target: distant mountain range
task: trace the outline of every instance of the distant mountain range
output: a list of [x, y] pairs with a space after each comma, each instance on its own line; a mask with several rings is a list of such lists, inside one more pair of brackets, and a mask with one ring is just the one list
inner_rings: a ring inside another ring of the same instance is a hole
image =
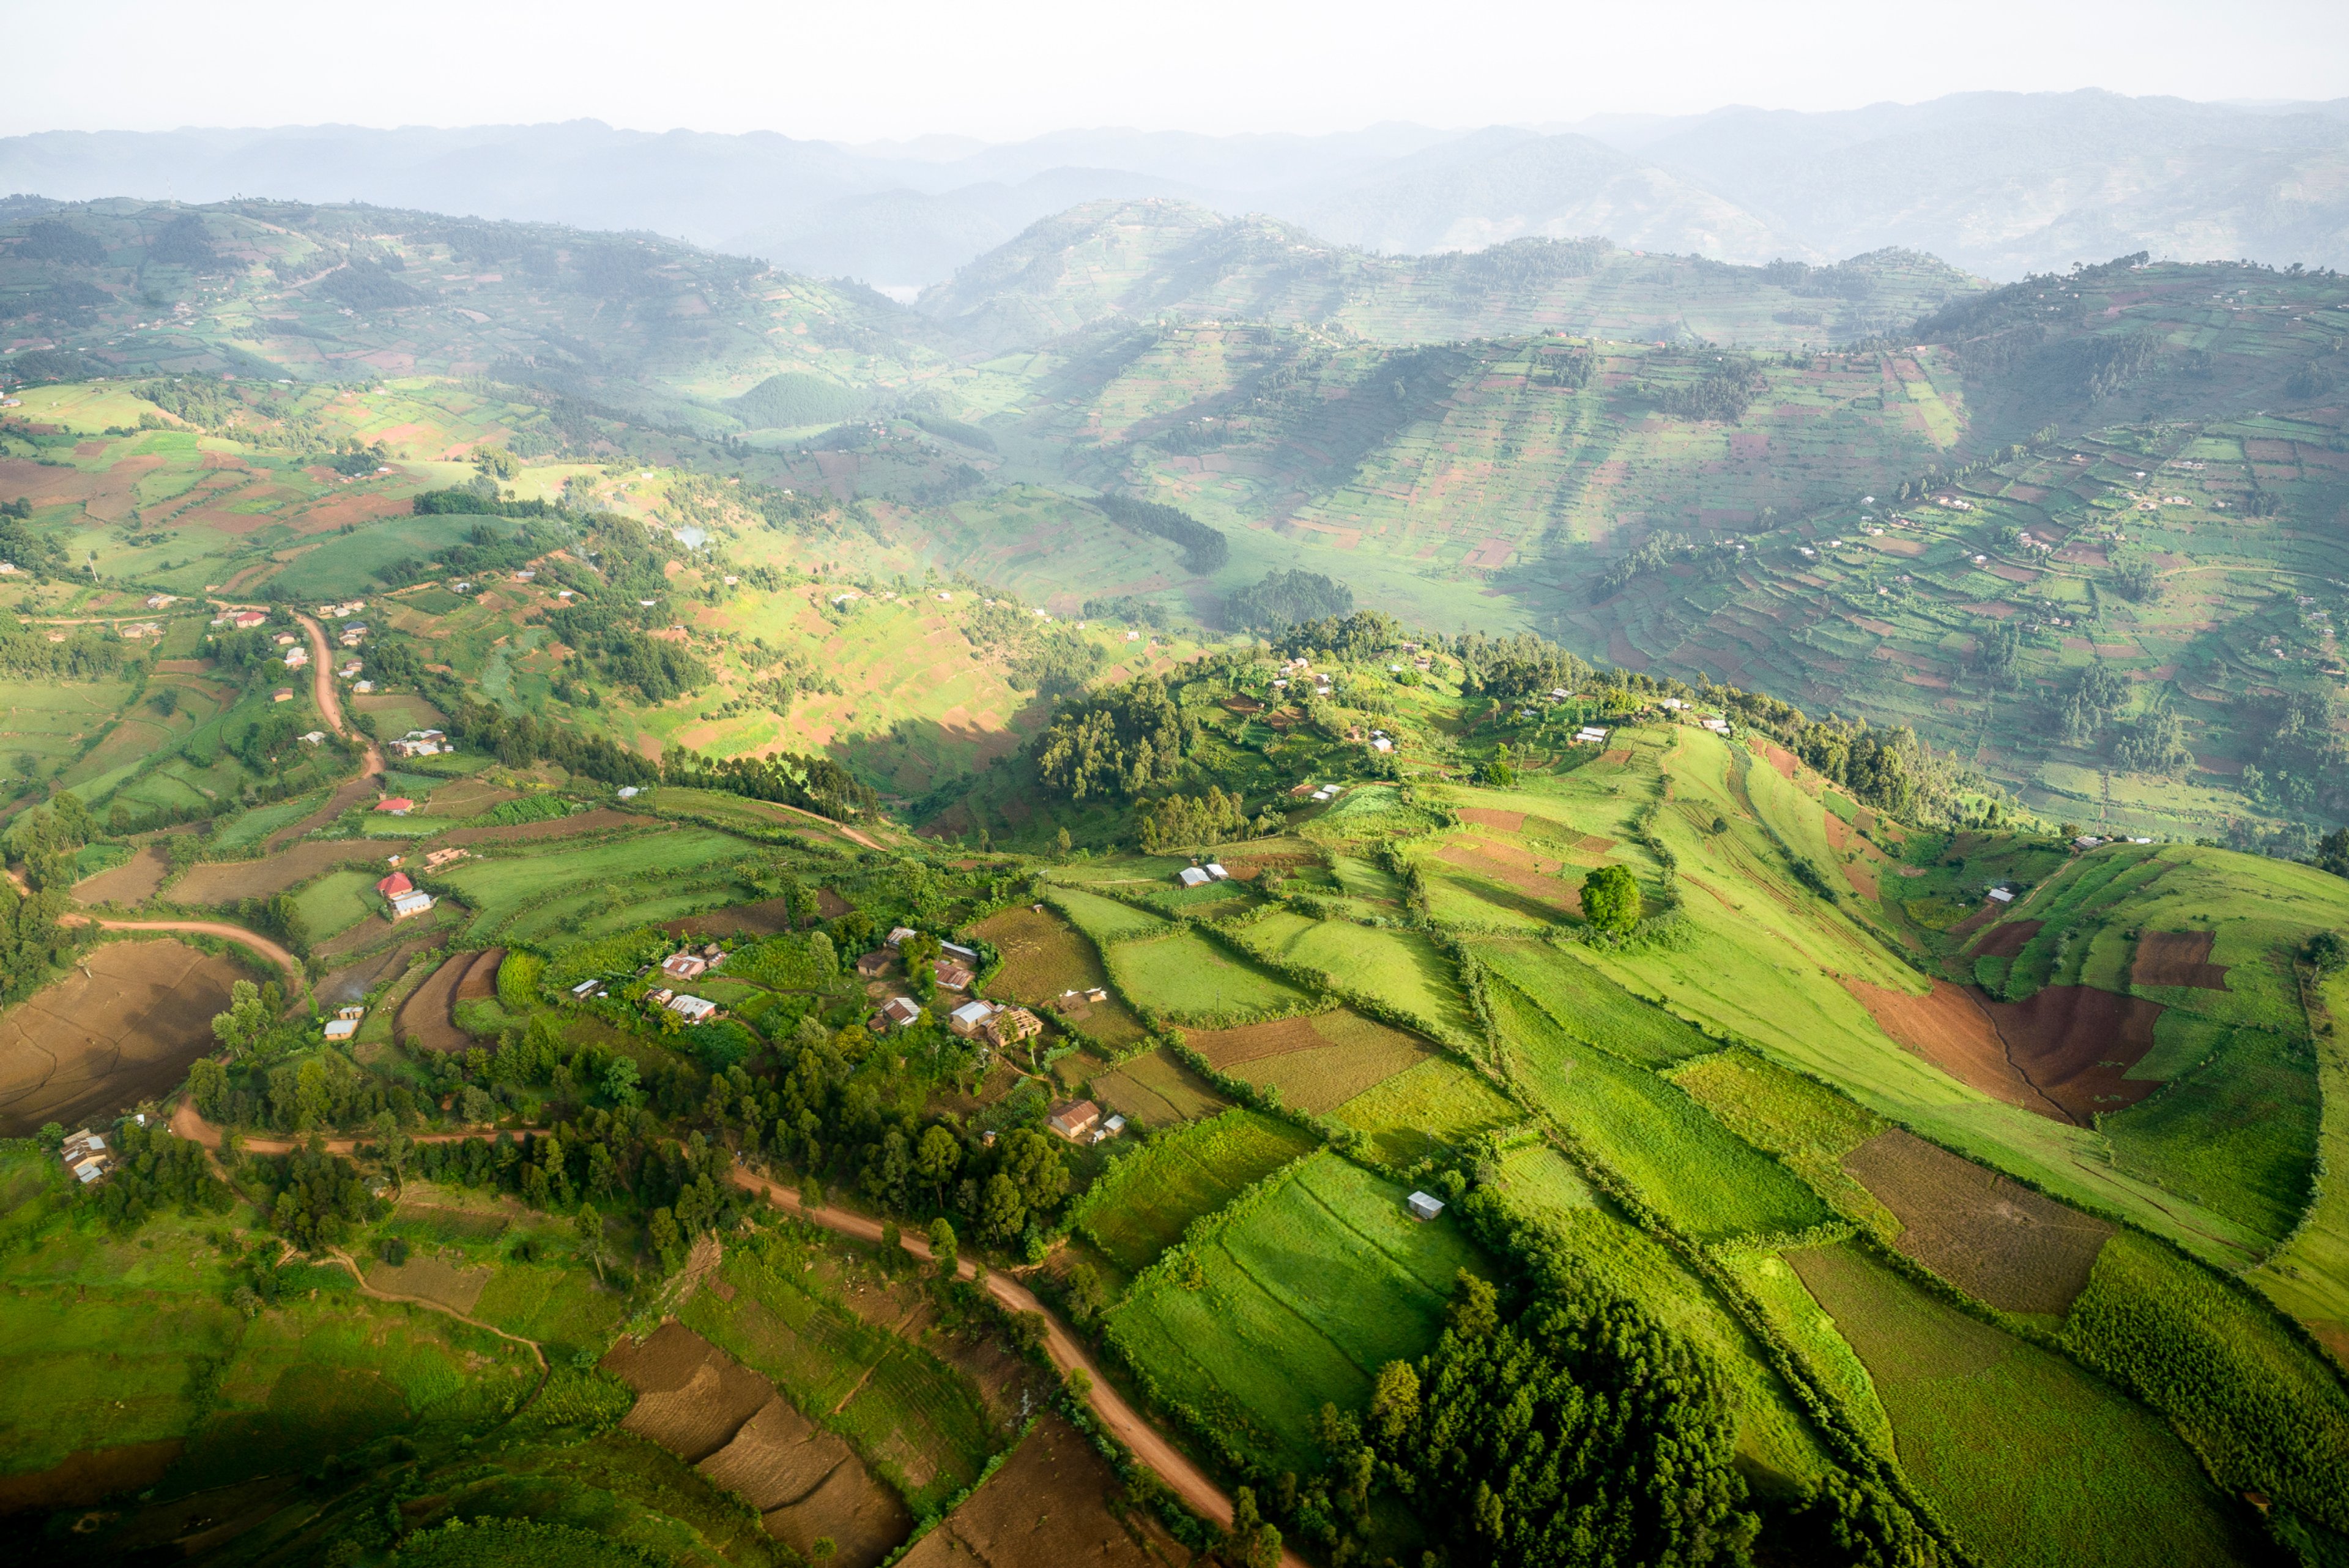
[[1298, 224], [1326, 242], [1397, 254], [1474, 250], [1517, 238], [1605, 236], [1619, 246], [1753, 264], [1781, 258], [1821, 263], [1891, 247], [1920, 251], [1997, 280], [2145, 249], [2158, 258], [2349, 265], [2349, 101], [2248, 108], [2085, 90], [2061, 94], [1977, 93], [1828, 114], [1733, 108], [1682, 119], [1609, 117], [1572, 126], [1444, 131], [1402, 125], [1316, 138], [1081, 130], [996, 147], [951, 138], [858, 147], [761, 134], [638, 133], [591, 121], [447, 130], [331, 127], [42, 134], [0, 139], [0, 189], [74, 201], [119, 196], [206, 202], [243, 195], [385, 205], [662, 234], [818, 275], [856, 277], [905, 299], [1047, 217], [1085, 202], [1159, 197]]

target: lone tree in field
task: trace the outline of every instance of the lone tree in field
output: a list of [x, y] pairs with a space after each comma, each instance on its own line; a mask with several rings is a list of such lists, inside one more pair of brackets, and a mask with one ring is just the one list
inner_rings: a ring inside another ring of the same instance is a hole
[[1580, 887], [1580, 899], [1585, 919], [1593, 929], [1614, 935], [1627, 934], [1638, 925], [1642, 914], [1641, 894], [1631, 872], [1622, 866], [1604, 866], [1590, 872]]

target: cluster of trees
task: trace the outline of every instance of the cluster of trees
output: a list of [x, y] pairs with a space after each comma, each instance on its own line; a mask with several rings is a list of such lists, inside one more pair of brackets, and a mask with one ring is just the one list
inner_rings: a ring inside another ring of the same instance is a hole
[[1170, 846], [1207, 844], [1241, 836], [1252, 831], [1261, 834], [1278, 831], [1282, 820], [1268, 810], [1251, 825], [1242, 795], [1225, 793], [1219, 785], [1211, 784], [1206, 795], [1195, 797], [1175, 794], [1139, 805], [1134, 817], [1142, 847], [1153, 853]]
[[1346, 618], [1355, 609], [1352, 589], [1321, 574], [1290, 569], [1268, 573], [1259, 582], [1235, 591], [1227, 601], [1227, 620], [1234, 628], [1273, 634], [1297, 623]]
[[76, 852], [98, 836], [98, 824], [81, 801], [69, 792], [61, 791], [47, 803], [22, 815], [6, 831], [4, 840], [7, 852], [23, 861], [28, 885], [36, 891], [65, 891], [77, 878]]
[[[492, 570], [509, 570], [521, 566], [554, 548], [557, 541], [544, 530], [528, 526], [504, 535], [484, 523], [473, 525], [464, 540], [429, 556], [389, 563], [377, 570], [377, 578], [388, 587], [398, 587], [437, 576], [472, 576]], [[427, 505], [429, 499], [468, 495], [468, 492], [431, 492], [415, 498], [418, 513], [439, 512], [474, 514], [490, 510], [489, 505], [470, 499], [464, 507]], [[545, 510], [543, 502], [494, 504], [500, 506], [532, 506]]]
[[1073, 697], [1063, 702], [1046, 729], [1032, 744], [1040, 776], [1046, 787], [1076, 801], [1104, 795], [1131, 798], [1155, 785], [1171, 784], [1180, 776], [1183, 757], [1199, 737], [1199, 722], [1182, 716], [1163, 679], [1145, 675], [1105, 691]]
[[1682, 1341], [1633, 1307], [1569, 1285], [1547, 1289], [1513, 1322], [1504, 1322], [1495, 1287], [1463, 1272], [1437, 1348], [1418, 1364], [1391, 1363], [1380, 1372], [1368, 1409], [1358, 1417], [1326, 1411], [1323, 1436], [1340, 1510], [1363, 1514], [1374, 1479], [1385, 1476], [1454, 1562], [1495, 1565], [1743, 1563], [1760, 1528], [1734, 1469], [1735, 1427], [1716, 1375]]
[[212, 1171], [202, 1145], [178, 1137], [160, 1124], [145, 1127], [126, 1119], [107, 1134], [119, 1158], [109, 1178], [92, 1194], [109, 1224], [131, 1230], [168, 1205], [190, 1212], [199, 1210], [223, 1215], [233, 1206], [233, 1193]]
[[878, 805], [878, 794], [826, 756], [781, 753], [763, 758], [745, 755], [714, 760], [678, 747], [665, 756], [661, 774], [666, 782], [684, 786], [709, 789], [802, 807], [839, 821], [873, 811]]
[[283, 1156], [256, 1158], [252, 1166], [263, 1194], [259, 1206], [266, 1212], [271, 1228], [306, 1252], [347, 1241], [356, 1229], [389, 1212], [388, 1203], [372, 1197], [357, 1167], [347, 1157], [327, 1154], [315, 1140], [312, 1145]]
[[1630, 932], [1637, 927], [1643, 914], [1642, 897], [1634, 875], [1626, 866], [1611, 865], [1594, 869], [1585, 877], [1578, 894], [1584, 919], [1591, 929], [1618, 937]]
[[2099, 661], [2082, 670], [2068, 690], [2055, 700], [2054, 717], [2060, 734], [2066, 744], [2084, 747], [2095, 745], [2106, 725], [2129, 704], [2130, 695], [2127, 680]]
[[38, 222], [26, 228], [16, 252], [21, 259], [59, 263], [70, 265], [96, 266], [103, 265], [106, 259], [105, 246], [95, 235], [65, 222], [51, 219]]
[[1032, 639], [1025, 649], [1009, 659], [1006, 677], [1015, 690], [1036, 691], [1048, 698], [1081, 691], [1100, 670], [1107, 660], [1098, 644], [1071, 630], [1056, 628]]
[[1541, 695], [1557, 688], [1572, 691], [1592, 676], [1591, 665], [1556, 644], [1529, 632], [1492, 639], [1480, 633], [1467, 633], [1455, 639], [1452, 649], [1463, 665], [1463, 691], [1513, 701]]
[[1362, 610], [1346, 615], [1291, 625], [1272, 641], [1276, 651], [1289, 657], [1307, 657], [1321, 663], [1333, 660], [1369, 661], [1400, 651], [1405, 639], [1403, 624], [1380, 610]]
[[1221, 569], [1229, 560], [1229, 545], [1225, 535], [1174, 506], [1107, 493], [1096, 499], [1095, 505], [1112, 521], [1129, 528], [1169, 540], [1184, 549], [1185, 569], [1196, 575], [1208, 575]]
[[2255, 762], [2246, 765], [2241, 783], [2244, 792], [2281, 811], [2303, 817], [2323, 814], [2337, 817], [2349, 815], [2349, 742], [2334, 728], [2334, 700], [2321, 692], [2298, 692], [2270, 701], [2255, 715], [2253, 735], [2259, 741]]
[[1682, 420], [1735, 423], [1750, 407], [1756, 394], [1758, 370], [1745, 356], [1723, 356], [1718, 362], [1705, 369], [1696, 379], [1666, 387], [1657, 396], [1658, 406], [1666, 415]]
[[1794, 749], [1803, 761], [1827, 778], [1848, 788], [1857, 799], [1900, 820], [1915, 820], [1922, 805], [1945, 802], [1951, 785], [1949, 766], [1932, 754], [1907, 726], [1878, 730], [1863, 721], [1830, 721], [1805, 724], [1795, 737]]
[[641, 786], [659, 782], [660, 773], [657, 765], [602, 735], [585, 733], [569, 724], [508, 713], [496, 704], [478, 701], [455, 679], [443, 677], [434, 701], [448, 716], [449, 734], [479, 750], [489, 752], [509, 767], [524, 767], [542, 760], [553, 761], [568, 771], [611, 784]]
[[1702, 544], [1677, 533], [1667, 532], [1653, 536], [1614, 562], [1590, 586], [1591, 603], [1599, 603], [1619, 592], [1641, 576], [1661, 569], [1672, 562], [1696, 562], [1711, 580], [1734, 574], [1740, 556], [1736, 545], [1729, 540]]
[[2125, 771], [2169, 775], [2179, 774], [2194, 760], [2187, 742], [2182, 721], [2166, 700], [2158, 699], [2147, 711], [2122, 726], [2113, 750], [2115, 764]]
[[[50, 641], [47, 633], [29, 628], [11, 617], [0, 620], [0, 672], [21, 678], [91, 680], [118, 673], [126, 662], [126, 646], [119, 639], [96, 627], [74, 628], [62, 641]], [[0, 550], [7, 546], [8, 527], [0, 525]], [[35, 556], [36, 565], [47, 560], [53, 565], [61, 557]], [[24, 560], [23, 556], [0, 555], [0, 559]]]

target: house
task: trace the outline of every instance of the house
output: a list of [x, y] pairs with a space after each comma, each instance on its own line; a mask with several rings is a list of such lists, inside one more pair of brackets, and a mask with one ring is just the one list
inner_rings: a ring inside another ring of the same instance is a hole
[[860, 976], [866, 979], [876, 979], [885, 972], [892, 960], [892, 955], [885, 950], [876, 950], [864, 954], [855, 961], [855, 970]]
[[632, 785], [620, 787], [616, 793], [617, 798], [624, 800], [633, 799], [642, 793], [640, 787]]
[[390, 902], [395, 920], [427, 912], [435, 906], [431, 896], [419, 890], [411, 891], [392, 897]]
[[268, 618], [265, 613], [253, 610], [243, 610], [233, 613], [229, 618], [229, 625], [237, 629], [250, 629], [264, 625]]
[[896, 996], [888, 1000], [882, 1008], [882, 1013], [888, 1022], [901, 1028], [907, 1027], [917, 1022], [923, 1015], [923, 1009], [909, 997]]
[[2102, 838], [2092, 835], [2081, 835], [2073, 841], [2075, 847], [2085, 849], [2095, 847], [2106, 841]]
[[2012, 890], [2004, 888], [1992, 888], [1988, 894], [1989, 899], [2001, 904], [2011, 903], [2015, 896]]
[[415, 803], [408, 797], [386, 797], [378, 802], [374, 810], [403, 817], [415, 807]]
[[413, 890], [413, 884], [403, 872], [395, 871], [375, 883], [376, 890], [387, 898], [394, 898]]
[[978, 955], [975, 949], [950, 941], [941, 941], [941, 952], [975, 968], [978, 965]]
[[175, 596], [163, 593], [156, 593], [147, 597], [144, 602], [147, 608], [160, 609], [165, 607], [177, 601]]
[[603, 981], [592, 979], [581, 982], [570, 989], [570, 994], [577, 1001], [584, 1001], [603, 993]]
[[424, 864], [428, 872], [440, 869], [442, 866], [468, 857], [470, 852], [464, 848], [452, 846], [431, 851], [425, 856]]
[[675, 995], [665, 1004], [667, 1010], [682, 1017], [689, 1023], [698, 1024], [716, 1017], [720, 1010], [714, 1002], [687, 994]]
[[336, 1016], [338, 1020], [357, 1021], [364, 1018], [367, 1010], [364, 1005], [354, 1005], [343, 1006], [337, 1010]]
[[1208, 884], [1211, 878], [1206, 870], [1197, 867], [1187, 867], [1181, 869], [1175, 874], [1176, 879], [1181, 886], [1186, 888], [1201, 887]]
[[326, 1022], [324, 1028], [324, 1038], [329, 1042], [351, 1040], [358, 1030], [358, 1021], [340, 1017]]
[[1011, 1007], [999, 1010], [981, 1030], [984, 1035], [998, 1046], [1006, 1047], [1041, 1036], [1043, 1022], [1026, 1008]]
[[272, 694], [272, 701], [276, 702], [282, 702], [290, 701], [295, 695], [292, 688], [280, 688], [274, 691]]
[[1072, 1142], [1079, 1141], [1097, 1125], [1101, 1118], [1101, 1111], [1093, 1102], [1085, 1099], [1055, 1108], [1048, 1117], [1048, 1126], [1051, 1131]]
[[674, 954], [664, 960], [660, 967], [664, 976], [676, 981], [690, 981], [700, 976], [709, 967], [707, 961], [699, 955], [688, 951]]
[[933, 976], [935, 982], [940, 989], [957, 992], [966, 991], [975, 980], [975, 972], [968, 965], [955, 960], [941, 958], [933, 964]]
[[1229, 879], [1230, 874], [1223, 866], [1216, 862], [1207, 862], [1201, 867], [1212, 880], [1219, 881]]
[[1441, 1213], [1445, 1206], [1444, 1202], [1423, 1191], [1414, 1190], [1407, 1199], [1407, 1206], [1413, 1218], [1423, 1222], [1433, 1220]]
[[885, 945], [891, 950], [899, 949], [905, 940], [919, 934], [911, 928], [898, 927], [891, 929], [885, 940]]
[[1707, 731], [1725, 735], [1731, 732], [1731, 725], [1725, 719], [1715, 716], [1707, 716], [1701, 721], [1701, 726]]
[[306, 665], [310, 658], [308, 650], [305, 648], [297, 646], [287, 649], [284, 657], [284, 663], [290, 669], [296, 669]]
[[64, 1140], [60, 1147], [60, 1155], [68, 1166], [91, 1155], [107, 1156], [108, 1147], [102, 1136], [86, 1127]]
[[314, 730], [297, 737], [302, 743], [316, 745], [322, 744], [326, 737], [324, 732]]
[[969, 1038], [978, 1034], [991, 1023], [1000, 1010], [996, 1003], [982, 1000], [974, 1000], [961, 1004], [949, 1014], [948, 1026], [951, 1033], [960, 1038]]
[[1385, 736], [1373, 737], [1370, 744], [1372, 751], [1382, 753], [1391, 753], [1393, 750], [1393, 742]]
[[1121, 1115], [1112, 1115], [1093, 1130], [1090, 1137], [1091, 1142], [1097, 1143], [1120, 1136], [1126, 1126], [1125, 1118]]
[[1682, 700], [1670, 697], [1661, 700], [1661, 706], [1669, 711], [1677, 711], [1683, 710], [1690, 705]]
[[275, 644], [280, 647], [290, 647], [297, 642], [298, 639], [291, 633], [280, 633], [274, 639]]
[[364, 694], [372, 692], [375, 689], [375, 683], [370, 680], [360, 680], [355, 683], [354, 691]]

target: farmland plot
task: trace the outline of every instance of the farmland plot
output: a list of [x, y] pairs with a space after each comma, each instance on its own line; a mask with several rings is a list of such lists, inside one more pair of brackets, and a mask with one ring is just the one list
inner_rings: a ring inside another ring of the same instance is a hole
[[1360, 926], [1347, 921], [1316, 920], [1289, 910], [1278, 910], [1237, 929], [1237, 939], [1257, 954], [1321, 975], [1339, 992], [1384, 1006], [1439, 1039], [1454, 1043], [1471, 1043], [1479, 1037], [1451, 962], [1426, 935], [1413, 930]]
[[1293, 1012], [1314, 1004], [1311, 993], [1229, 951], [1195, 930], [1182, 929], [1162, 937], [1124, 943], [1109, 950], [1109, 964], [1122, 992], [1140, 1006], [1174, 1017], [1209, 1020], [1259, 1017]]
[[1203, 1054], [1216, 1070], [1280, 1093], [1282, 1104], [1322, 1115], [1429, 1059], [1430, 1049], [1418, 1038], [1345, 1007], [1331, 1011], [1231, 1029], [1185, 1031], [1185, 1043]]
[[1087, 1192], [1074, 1217], [1074, 1225], [1123, 1269], [1137, 1273], [1178, 1239], [1193, 1220], [1223, 1207], [1248, 1186], [1313, 1148], [1315, 1139], [1293, 1126], [1249, 1110], [1238, 1109], [1160, 1135], [1131, 1154], [1116, 1159]]
[[1181, 1404], [1215, 1427], [1231, 1452], [1275, 1469], [1302, 1469], [1318, 1450], [1311, 1436], [1324, 1402], [1356, 1409], [1367, 1397], [1372, 1375], [1388, 1360], [1414, 1357], [1432, 1346], [1458, 1271], [1488, 1272], [1489, 1266], [1448, 1220], [1416, 1224], [1403, 1210], [1406, 1189], [1326, 1152], [1294, 1165], [1253, 1201], [1190, 1244], [1200, 1271], [1187, 1284], [1175, 1257], [1163, 1259], [1109, 1315], [1111, 1342], [1164, 1401]]

